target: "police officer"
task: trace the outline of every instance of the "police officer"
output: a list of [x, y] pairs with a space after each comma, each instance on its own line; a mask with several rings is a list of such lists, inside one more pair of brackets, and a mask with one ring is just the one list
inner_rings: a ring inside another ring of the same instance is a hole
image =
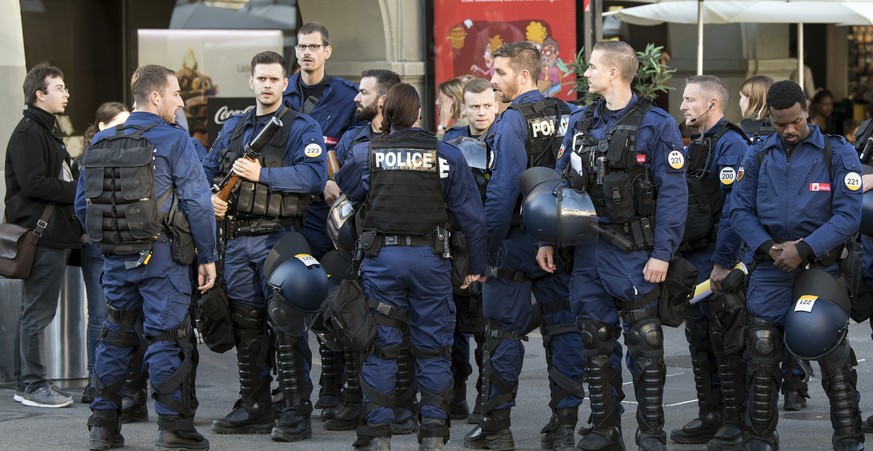
[[[324, 149], [321, 129], [313, 119], [283, 105], [281, 95], [287, 83], [285, 58], [268, 50], [252, 57], [249, 85], [255, 94], [256, 108], [226, 121], [204, 165], [207, 178], [219, 178], [232, 171], [242, 178], [233, 196], [226, 202], [213, 194], [212, 201], [217, 215], [226, 215], [227, 240], [224, 271], [236, 341], [241, 397], [227, 416], [214, 422], [211, 429], [219, 433], [264, 433], [272, 431], [272, 440], [295, 441], [310, 437], [311, 389], [306, 361], [309, 357], [302, 314], [296, 324], [270, 321], [277, 342], [280, 383], [285, 395], [284, 408], [274, 427], [270, 390], [270, 341], [267, 335], [268, 322], [266, 304], [270, 295], [264, 272], [264, 261], [278, 239], [299, 225], [312, 194], [322, 191], [326, 177]], [[243, 158], [244, 148], [273, 118], [281, 119], [282, 127], [254, 160]]]
[[545, 99], [536, 87], [541, 67], [539, 50], [528, 41], [505, 44], [494, 52], [494, 74], [491, 80], [500, 101], [512, 103], [494, 124], [487, 140], [492, 153], [491, 176], [486, 192], [486, 209], [489, 263], [491, 268], [483, 288], [483, 315], [487, 319], [485, 353], [483, 357], [485, 385], [481, 422], [465, 438], [465, 447], [477, 449], [514, 449], [510, 417], [523, 362], [525, 333], [531, 318], [531, 292], [535, 297], [544, 317], [542, 330], [550, 376], [550, 406], [554, 417], [543, 430], [542, 443], [544, 448], [571, 449], [574, 444], [573, 434], [584, 392], [582, 381], [582, 358], [578, 332], [569, 305], [569, 272], [566, 267], [552, 275], [539, 270], [535, 257], [533, 236], [521, 228], [519, 179], [523, 171], [534, 166], [554, 167], [559, 145], [569, 119], [570, 109], [565, 103], [556, 99]]
[[[166, 230], [160, 230], [155, 241], [135, 239], [152, 230], [122, 229], [126, 219], [144, 226], [154, 224], [155, 217], [136, 217], [140, 203], [122, 204], [116, 199], [130, 199], [132, 194], [125, 189], [143, 189], [135, 180], [110, 181], [107, 174], [122, 172], [114, 164], [118, 149], [101, 148], [101, 142], [122, 131], [113, 128], [99, 132], [84, 162], [76, 197], [76, 211], [93, 239], [99, 238], [105, 256], [103, 284], [108, 313], [104, 332], [96, 350], [97, 395], [91, 404], [92, 414], [89, 419], [90, 449], [107, 449], [124, 445], [118, 414], [121, 408], [121, 391], [134, 347], [139, 343], [133, 323], [141, 315], [148, 348], [145, 354], [154, 393], [159, 432], [155, 441], [155, 449], [209, 449], [209, 442], [194, 429], [191, 379], [186, 377], [191, 370], [192, 360], [189, 336], [192, 332], [189, 311], [191, 288], [188, 265], [178, 263], [172, 258]], [[152, 146], [129, 153], [146, 161], [137, 171], [124, 167], [124, 177], [137, 178], [140, 183], [153, 184], [153, 192], [160, 212], [170, 211], [170, 204], [177, 203], [187, 218], [197, 250], [198, 288], [202, 294], [215, 283], [215, 262], [218, 258], [214, 239], [215, 227], [206, 178], [198, 169], [199, 163], [186, 131], [172, 124], [176, 111], [183, 107], [178, 80], [172, 70], [156, 65], [138, 67], [132, 77], [131, 88], [137, 107], [125, 123], [124, 134], [139, 134]], [[124, 214], [115, 220], [107, 220], [110, 214]], [[111, 194], [101, 190], [108, 186], [115, 187]]]
[[[308, 22], [298, 30], [295, 49], [300, 71], [291, 76], [283, 93], [285, 104], [293, 110], [309, 115], [321, 126], [326, 150], [333, 150], [346, 130], [358, 123], [354, 116], [356, 108], [354, 100], [358, 88], [354, 84], [342, 78], [326, 74], [325, 64], [332, 52], [328, 30], [319, 22]], [[325, 226], [330, 204], [340, 194], [334, 181], [327, 180], [322, 196], [316, 196], [305, 214], [302, 232], [309, 244], [314, 258], [319, 259], [332, 247]], [[320, 377], [320, 392], [315, 407], [322, 409], [321, 420], [332, 418], [340, 407], [343, 368], [342, 353], [330, 350], [326, 343], [320, 342], [322, 369]]]
[[[643, 450], [665, 450], [664, 416], [662, 403], [666, 369], [663, 357], [663, 333], [658, 313], [658, 284], [665, 280], [669, 263], [683, 236], [687, 200], [682, 143], [676, 123], [666, 112], [637, 97], [631, 90], [631, 82], [639, 64], [634, 50], [622, 41], [602, 41], [594, 46], [585, 75], [591, 92], [604, 98], [571, 116], [569, 130], [564, 140], [557, 169], [565, 172], [572, 188], [586, 190], [591, 196], [605, 232], [576, 246], [571, 301], [582, 335], [585, 368], [592, 404], [592, 429], [578, 444], [582, 450], [623, 449], [620, 425], [620, 401], [624, 396], [621, 389], [620, 346], [617, 341], [623, 323], [634, 389], [638, 403], [636, 443]], [[552, 247], [540, 247], [537, 259], [545, 270], [554, 268]]]
[[[731, 221], [737, 233], [755, 253], [757, 266], [751, 273], [747, 292], [749, 316], [745, 355], [748, 365], [749, 395], [748, 412], [751, 449], [778, 449], [776, 395], [780, 380], [778, 364], [782, 359], [784, 318], [794, 304], [793, 290], [795, 281], [803, 266], [810, 264], [835, 275], [838, 266], [835, 261], [842, 251], [842, 244], [856, 232], [860, 223], [861, 193], [860, 163], [856, 151], [841, 138], [824, 135], [818, 127], [807, 123], [808, 104], [804, 93], [795, 82], [781, 81], [772, 85], [767, 94], [767, 102], [775, 133], [747, 154], [734, 189]], [[834, 450], [862, 450], [864, 438], [855, 390], [854, 356], [847, 341], [843, 341], [837, 348], [818, 360], [822, 371], [822, 384], [830, 400]]]
[[[484, 318], [482, 312], [481, 284], [475, 283], [465, 290], [455, 290], [454, 297], [458, 314], [452, 353], [452, 369], [454, 380], [453, 398], [450, 407], [450, 418], [455, 419], [466, 419], [468, 423], [477, 424], [481, 419], [482, 391], [482, 357], [484, 349]], [[490, 82], [479, 77], [469, 81], [463, 86], [461, 111], [467, 120], [467, 124], [449, 129], [444, 136], [443, 140], [460, 148], [465, 156], [484, 200], [486, 184], [487, 148], [485, 141], [488, 130], [495, 121], [498, 110], [496, 95]], [[472, 334], [476, 342], [475, 359], [479, 372], [476, 385], [477, 394], [473, 412], [470, 411], [466, 398], [467, 380], [473, 370], [470, 364], [470, 344], [467, 334]]]
[[[722, 282], [738, 260], [740, 240], [733, 231], [729, 219], [731, 190], [749, 143], [741, 129], [724, 118], [724, 108], [729, 99], [727, 88], [718, 77], [702, 75], [687, 78], [681, 106], [686, 125], [697, 132], [686, 150], [686, 179], [689, 186], [689, 201], [685, 232], [679, 249], [683, 257], [693, 263], [698, 272], [697, 284], [709, 278], [715, 291], [720, 290]], [[733, 426], [723, 431], [731, 437], [719, 437], [719, 440], [730, 440], [742, 432], [741, 406], [744, 399], [744, 373], [740, 355], [726, 355], [724, 351], [724, 332], [712, 329], [722, 324], [711, 317], [718, 311], [723, 298], [712, 296], [689, 307], [685, 323], [686, 335], [689, 345], [699, 410], [698, 417], [670, 434], [671, 440], [678, 443], [707, 443], [725, 422]]]
[[364, 425], [359, 428], [355, 449], [390, 450], [395, 361], [403, 338], [401, 328], [408, 326], [421, 398], [419, 441], [421, 450], [439, 450], [448, 438], [448, 404], [452, 387], [449, 356], [455, 319], [454, 305], [451, 300], [451, 263], [446, 257], [450, 252], [446, 228], [451, 216], [466, 236], [470, 251], [470, 269], [462, 287], [478, 279], [485, 267], [484, 214], [469, 168], [459, 150], [414, 127], [420, 118], [420, 100], [413, 86], [401, 83], [389, 89], [384, 102], [382, 129], [392, 133], [356, 145], [337, 176], [337, 184], [352, 201], [366, 201], [360, 244], [365, 256], [362, 266], [363, 287], [367, 298], [372, 304], [378, 332], [373, 351], [365, 357], [361, 379], [367, 412]]
[[[385, 95], [390, 88], [400, 82], [400, 77], [395, 72], [382, 69], [370, 69], [362, 72], [359, 87], [359, 91], [354, 100], [356, 105], [355, 119], [365, 123], [345, 131], [336, 148], [337, 161], [342, 165], [349, 156], [354, 145], [360, 142], [369, 142], [373, 136], [380, 134]], [[362, 355], [345, 349], [344, 354], [346, 388], [344, 394], [342, 407], [335, 413], [334, 417], [326, 420], [324, 424], [325, 429], [335, 431], [355, 429], [363, 415], [363, 401], [360, 383], [360, 375]], [[413, 376], [410, 372], [411, 368], [407, 365], [406, 371], [398, 377], [398, 391], [404, 394], [410, 392], [415, 396], [412, 382]], [[415, 425], [411, 409], [404, 409], [404, 412], [395, 412], [395, 424], [399, 416]], [[325, 192], [325, 200], [332, 204], [335, 199], [328, 197], [329, 193]], [[405, 379], [407, 384], [400, 384]], [[395, 431], [399, 428], [395, 426]]]

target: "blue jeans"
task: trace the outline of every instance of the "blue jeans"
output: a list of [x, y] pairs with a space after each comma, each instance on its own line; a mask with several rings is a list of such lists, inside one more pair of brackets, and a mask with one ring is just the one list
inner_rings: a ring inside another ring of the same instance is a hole
[[69, 254], [69, 249], [52, 249], [39, 246], [36, 252], [30, 276], [24, 280], [24, 295], [18, 317], [18, 328], [15, 340], [16, 353], [14, 361], [14, 370], [16, 381], [16, 390], [24, 391], [29, 388], [34, 389], [47, 382], [46, 373], [41, 346], [40, 334], [53, 320], [57, 310], [60, 292], [64, 278], [64, 271]]
[[104, 260], [98, 244], [83, 244], [80, 258], [87, 299], [87, 311], [88, 315], [87, 324], [87, 369], [90, 376], [93, 371], [95, 359], [94, 355], [98, 340], [103, 328], [103, 322], [106, 318], [106, 305], [101, 282]]

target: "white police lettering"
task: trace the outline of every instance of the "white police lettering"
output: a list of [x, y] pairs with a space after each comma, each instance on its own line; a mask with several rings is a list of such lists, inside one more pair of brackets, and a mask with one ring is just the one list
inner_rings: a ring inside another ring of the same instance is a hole
[[450, 167], [447, 161], [448, 160], [442, 159], [444, 158], [439, 158], [439, 170], [440, 178], [443, 179], [448, 178], [449, 174]]
[[238, 114], [245, 113], [255, 107], [253, 105], [241, 110], [232, 110], [228, 108], [228, 106], [224, 105], [217, 110], [214, 117], [214, 123], [218, 124], [222, 124], [228, 119], [233, 116]]
[[534, 118], [528, 120], [531, 130], [532, 138], [536, 138], [544, 136], [550, 136], [556, 133], [555, 120], [555, 116], [550, 117]]
[[374, 167], [383, 170], [409, 170], [431, 172], [436, 172], [436, 150], [410, 149], [374, 149], [372, 158]]

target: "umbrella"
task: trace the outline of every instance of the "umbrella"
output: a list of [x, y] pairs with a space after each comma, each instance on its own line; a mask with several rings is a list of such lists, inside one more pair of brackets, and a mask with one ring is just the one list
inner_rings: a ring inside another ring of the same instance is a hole
[[803, 23], [830, 23], [842, 25], [873, 25], [873, 4], [868, 0], [768, 0], [754, 1], [742, 0], [662, 0], [660, 2], [603, 13], [604, 16], [612, 16], [628, 23], [640, 25], [654, 25], [666, 22], [673, 23], [698, 24], [698, 75], [703, 73], [703, 24], [756, 23], [798, 23], [798, 71], [801, 85], [803, 85]]
[[266, 29], [281, 30], [294, 28], [287, 24], [285, 20], [278, 19], [250, 14], [243, 11], [211, 6], [199, 2], [176, 7], [173, 11], [169, 29]]

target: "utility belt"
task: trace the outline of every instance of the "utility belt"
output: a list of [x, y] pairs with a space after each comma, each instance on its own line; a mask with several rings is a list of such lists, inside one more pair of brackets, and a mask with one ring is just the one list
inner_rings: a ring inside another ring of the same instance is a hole
[[446, 259], [452, 259], [450, 234], [444, 227], [436, 227], [432, 233], [424, 235], [383, 234], [374, 230], [364, 231], [359, 238], [359, 244], [360, 248], [363, 252], [363, 256], [370, 257], [376, 257], [383, 246], [427, 246], [432, 248], [434, 254]]
[[[233, 239], [239, 236], [257, 235], [268, 234], [288, 227], [295, 224], [295, 220], [289, 218], [275, 219], [277, 218], [264, 219], [228, 219], [226, 224], [228, 236], [228, 239]], [[297, 222], [300, 222], [298, 218]]]
[[616, 239], [610, 234], [601, 233], [601, 237], [622, 250], [626, 252], [652, 249], [654, 246], [654, 221], [649, 217], [644, 217], [631, 220], [621, 224], [601, 223], [602, 228], [611, 230], [625, 237], [629, 238], [629, 240], [622, 240]]
[[418, 235], [379, 235], [383, 246], [432, 246], [433, 240], [429, 237]]

